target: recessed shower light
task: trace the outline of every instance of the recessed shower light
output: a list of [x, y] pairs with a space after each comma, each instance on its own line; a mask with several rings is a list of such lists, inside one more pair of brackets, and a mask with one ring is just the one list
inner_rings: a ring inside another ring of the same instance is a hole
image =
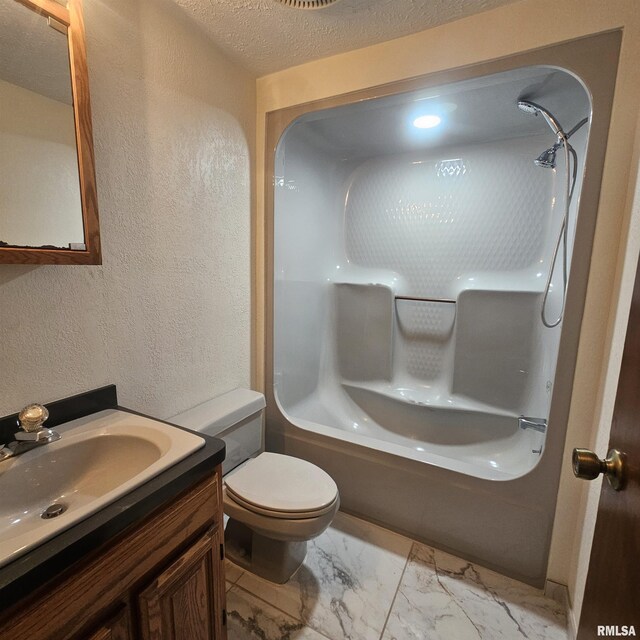
[[438, 126], [441, 122], [441, 118], [436, 115], [423, 115], [414, 119], [413, 124], [416, 128], [424, 129], [431, 128]]

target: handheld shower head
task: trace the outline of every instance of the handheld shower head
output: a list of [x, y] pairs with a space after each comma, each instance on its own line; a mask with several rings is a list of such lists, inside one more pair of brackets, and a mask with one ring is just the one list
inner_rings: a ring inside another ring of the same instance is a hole
[[536, 103], [525, 100], [519, 100], [517, 104], [518, 108], [524, 112], [530, 114], [537, 116], [541, 114], [549, 126], [553, 131], [555, 135], [561, 138], [565, 137], [562, 127], [554, 116], [547, 109]]
[[537, 115], [539, 109], [534, 103], [527, 101], [523, 100], [519, 100], [517, 104], [518, 108], [522, 110], [523, 112], [531, 114]]

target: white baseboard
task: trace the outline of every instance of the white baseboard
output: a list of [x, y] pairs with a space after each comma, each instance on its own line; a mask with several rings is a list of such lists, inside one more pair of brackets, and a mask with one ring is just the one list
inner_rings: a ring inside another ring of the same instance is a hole
[[577, 636], [578, 626], [575, 616], [574, 610], [570, 606], [567, 612], [568, 630], [568, 636], [569, 640], [576, 640]]
[[544, 592], [546, 596], [554, 600], [562, 605], [566, 613], [567, 619], [567, 632], [568, 640], [575, 640], [577, 635], [577, 625], [575, 619], [574, 612], [571, 606], [567, 586], [555, 582], [550, 580], [546, 580], [545, 585]]

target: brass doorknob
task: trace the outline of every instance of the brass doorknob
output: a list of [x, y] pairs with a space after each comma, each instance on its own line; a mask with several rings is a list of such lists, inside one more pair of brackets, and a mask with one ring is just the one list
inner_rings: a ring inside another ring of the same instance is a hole
[[626, 483], [626, 454], [623, 453], [616, 449], [611, 449], [608, 453], [607, 458], [603, 460], [599, 459], [595, 453], [587, 449], [576, 448], [573, 450], [572, 461], [574, 475], [578, 478], [589, 480], [597, 478], [600, 474], [604, 474], [612, 487], [615, 491], [619, 491], [623, 489]]

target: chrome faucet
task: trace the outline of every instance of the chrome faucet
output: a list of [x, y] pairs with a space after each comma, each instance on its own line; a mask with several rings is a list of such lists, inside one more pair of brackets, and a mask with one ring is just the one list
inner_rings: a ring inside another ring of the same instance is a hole
[[20, 429], [14, 435], [15, 440], [4, 446], [0, 450], [0, 461], [26, 452], [36, 447], [54, 442], [62, 438], [58, 433], [50, 429], [43, 427], [44, 422], [49, 418], [49, 412], [43, 405], [37, 404], [32, 404], [23, 408], [18, 415], [18, 425]]
[[547, 428], [547, 420], [542, 418], [534, 418], [530, 417], [520, 416], [518, 420], [520, 429], [526, 430], [527, 429], [532, 429], [536, 431], [541, 433], [545, 433]]

